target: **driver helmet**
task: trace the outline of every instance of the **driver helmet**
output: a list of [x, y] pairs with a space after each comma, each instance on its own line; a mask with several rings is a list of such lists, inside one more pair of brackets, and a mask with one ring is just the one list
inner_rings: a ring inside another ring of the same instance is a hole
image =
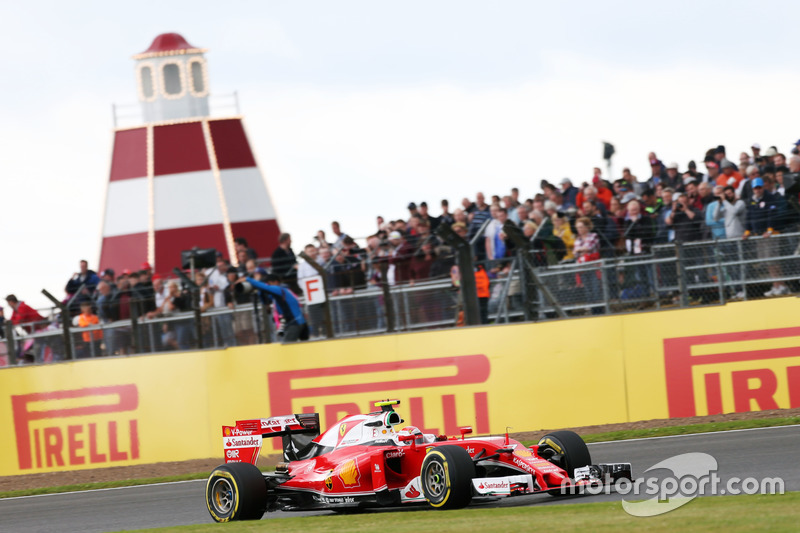
[[401, 435], [414, 435], [418, 437], [414, 441], [418, 443], [423, 443], [424, 437], [422, 431], [418, 427], [414, 426], [405, 426], [396, 434]]

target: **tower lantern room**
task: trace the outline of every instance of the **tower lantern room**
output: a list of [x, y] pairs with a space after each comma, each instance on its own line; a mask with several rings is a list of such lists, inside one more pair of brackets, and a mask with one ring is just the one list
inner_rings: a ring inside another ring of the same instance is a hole
[[167, 33], [157, 36], [147, 50], [132, 57], [136, 60], [136, 77], [139, 99], [141, 103], [145, 122], [157, 122], [184, 119], [194, 117], [205, 117], [209, 115], [208, 94], [209, 94], [207, 64], [203, 54], [208, 50], [192, 46], [178, 33]]

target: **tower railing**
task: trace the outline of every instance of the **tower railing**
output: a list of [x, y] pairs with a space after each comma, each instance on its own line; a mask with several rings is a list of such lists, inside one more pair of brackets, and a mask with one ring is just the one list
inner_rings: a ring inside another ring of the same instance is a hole
[[[140, 103], [124, 103], [122, 104], [112, 104], [112, 119], [114, 129], [128, 128], [145, 125], [144, 115]], [[209, 94], [209, 117], [216, 117], [237, 116], [241, 114], [240, 111], [238, 92], [234, 91], [233, 93]]]

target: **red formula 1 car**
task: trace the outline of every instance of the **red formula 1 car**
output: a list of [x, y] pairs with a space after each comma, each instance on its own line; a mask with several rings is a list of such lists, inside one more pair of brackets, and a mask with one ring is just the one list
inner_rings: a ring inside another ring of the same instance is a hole
[[[426, 504], [438, 509], [464, 508], [474, 498], [522, 495], [546, 492], [552, 494], [574, 494], [587, 485], [607, 483], [622, 478], [631, 479], [630, 463], [591, 465], [590, 454], [583, 440], [573, 432], [559, 431], [548, 434], [530, 448], [507, 436], [466, 438], [472, 428], [461, 428], [461, 438], [424, 434], [416, 427], [406, 426], [394, 408], [397, 400], [376, 403], [382, 410], [368, 414], [347, 416], [320, 436], [319, 414], [299, 414], [240, 421], [234, 426], [223, 426], [225, 462], [211, 473], [206, 486], [207, 507], [213, 519], [220, 522], [261, 518], [265, 511], [340, 510], [410, 504]], [[274, 472], [262, 472], [255, 466], [264, 437], [283, 438], [283, 461]]]

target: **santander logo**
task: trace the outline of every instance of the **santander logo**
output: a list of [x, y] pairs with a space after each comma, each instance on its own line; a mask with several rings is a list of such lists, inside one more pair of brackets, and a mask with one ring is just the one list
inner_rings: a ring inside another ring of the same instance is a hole
[[419, 496], [420, 496], [420, 492], [414, 487], [412, 485], [411, 489], [406, 492], [406, 497], [411, 498], [415, 498]]

